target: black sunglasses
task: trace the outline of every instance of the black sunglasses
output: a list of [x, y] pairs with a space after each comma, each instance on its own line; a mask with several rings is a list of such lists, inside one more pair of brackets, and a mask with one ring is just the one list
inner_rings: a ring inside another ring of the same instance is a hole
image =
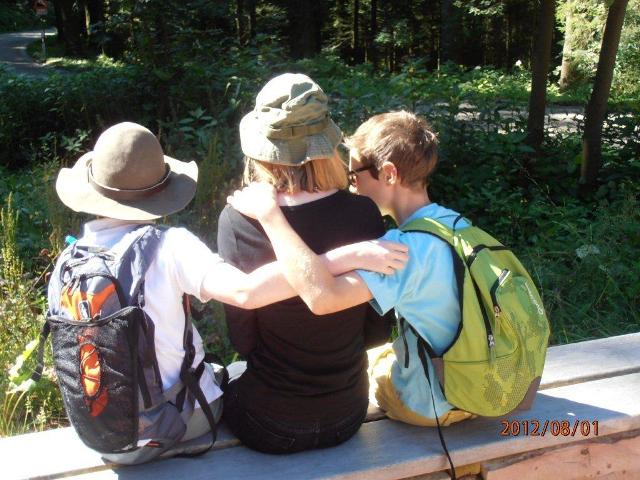
[[361, 167], [354, 170], [349, 170], [347, 174], [348, 181], [351, 186], [355, 186], [357, 181], [357, 174], [369, 170], [373, 178], [377, 180], [378, 178], [378, 174], [379, 170], [373, 165], [365, 166]]

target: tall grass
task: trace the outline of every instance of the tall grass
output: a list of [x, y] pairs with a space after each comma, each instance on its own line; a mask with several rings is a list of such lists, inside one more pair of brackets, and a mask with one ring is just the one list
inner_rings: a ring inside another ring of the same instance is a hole
[[35, 343], [28, 340], [36, 338], [41, 327], [45, 300], [39, 285], [42, 281], [42, 276], [26, 273], [17, 242], [19, 213], [15, 208], [11, 193], [0, 213], [0, 271], [2, 275], [0, 282], [0, 317], [3, 327], [0, 331], [0, 366], [6, 374], [0, 377], [0, 436], [35, 430], [40, 430], [57, 422], [62, 418], [61, 400], [50, 369], [45, 372], [44, 379], [36, 384], [29, 378], [34, 366], [34, 351]]
[[525, 251], [524, 260], [529, 266], [534, 279], [542, 286], [544, 304], [552, 322], [554, 343], [565, 343], [640, 331], [640, 207], [637, 194], [631, 194], [613, 202], [604, 202], [597, 207], [589, 220], [575, 214], [575, 210], [568, 206], [556, 208], [550, 212], [547, 229], [539, 231], [539, 239], [536, 244]]

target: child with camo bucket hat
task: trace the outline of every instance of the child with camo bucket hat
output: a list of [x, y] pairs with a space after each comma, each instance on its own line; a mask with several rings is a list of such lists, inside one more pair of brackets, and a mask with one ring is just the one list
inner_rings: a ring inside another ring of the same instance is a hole
[[[104, 313], [89, 295], [65, 295], [66, 272], [73, 272], [73, 261], [94, 255], [117, 260], [107, 264], [113, 266], [112, 276], [122, 285], [140, 283], [143, 296], [130, 295], [131, 306], [140, 307], [153, 326], [151, 339], [157, 363], [160, 392], [175, 405], [182, 403], [183, 408], [170, 427], [177, 442], [149, 442], [153, 423], [141, 404], [136, 444], [126, 453], [104, 454], [104, 458], [115, 463], [140, 463], [156, 457], [195, 452], [209, 448], [212, 442], [210, 430], [220, 419], [222, 408], [220, 367], [206, 362], [202, 340], [196, 328], [192, 328], [192, 348], [185, 343], [185, 325], [191, 325], [184, 301], [186, 295], [192, 295], [203, 301], [214, 299], [242, 308], [254, 309], [293, 296], [294, 292], [284, 279], [277, 264], [271, 263], [247, 275], [224, 261], [186, 228], [155, 226], [154, 220], [182, 210], [192, 199], [196, 190], [198, 168], [195, 162], [184, 162], [165, 155], [155, 135], [141, 125], [126, 122], [112, 126], [100, 135], [93, 150], [83, 155], [72, 168], [63, 168], [57, 177], [56, 190], [61, 201], [72, 210], [98, 216], [84, 225], [81, 237], [61, 253], [48, 288], [49, 317], [62, 315], [71, 301], [74, 312], [82, 312], [81, 318], [72, 318], [73, 322], [100, 323]], [[346, 271], [358, 267], [379, 269], [393, 251], [378, 247], [369, 249], [370, 256], [364, 260], [355, 254], [367, 246], [355, 245], [331, 252], [325, 258], [331, 269]], [[190, 363], [185, 368], [193, 368], [200, 376], [197, 384], [202, 393], [203, 403], [195, 401], [191, 386], [189, 396], [182, 393], [182, 376], [187, 350], [192, 350]], [[89, 396], [86, 400], [96, 403], [96, 410], [108, 409], [109, 399], [115, 399], [120, 385], [111, 385], [105, 378], [96, 384], [106, 394]], [[92, 385], [84, 376], [82, 389]], [[146, 254], [150, 244], [154, 244], [153, 254]], [[161, 421], [166, 428], [169, 417], [165, 415]], [[105, 357], [104, 371], [111, 369]], [[102, 424], [105, 429], [103, 438], [111, 434]], [[86, 426], [73, 424], [78, 430]]]
[[[368, 400], [366, 348], [385, 342], [389, 336], [392, 317], [380, 317], [366, 303], [331, 315], [315, 316], [298, 297], [262, 308], [242, 310], [229, 306], [225, 307], [229, 336], [236, 350], [247, 359], [245, 371], [239, 365], [225, 395], [225, 418], [227, 424], [246, 446], [268, 453], [287, 453], [336, 445], [350, 438], [358, 430], [366, 415]], [[318, 254], [341, 245], [380, 237], [385, 232], [382, 218], [374, 203], [368, 198], [355, 196], [346, 191], [347, 181], [346, 168], [336, 152], [343, 135], [330, 116], [327, 96], [311, 78], [302, 74], [287, 73], [271, 79], [257, 95], [254, 109], [245, 115], [240, 124], [241, 147], [245, 157], [245, 182], [264, 182], [275, 186], [282, 210], [294, 229]], [[275, 255], [268, 238], [258, 223], [227, 206], [220, 215], [218, 230], [218, 251], [225, 261], [247, 272], [274, 260]]]

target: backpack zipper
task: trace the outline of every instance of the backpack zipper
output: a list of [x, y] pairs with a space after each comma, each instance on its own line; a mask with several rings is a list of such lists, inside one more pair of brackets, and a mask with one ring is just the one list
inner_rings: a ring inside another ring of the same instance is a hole
[[474, 247], [471, 253], [467, 256], [466, 261], [468, 267], [471, 268], [471, 266], [477, 257], [477, 256], [482, 250], [487, 249], [494, 251], [511, 250], [507, 247], [502, 245], [492, 246], [488, 246], [484, 244], [479, 244]]
[[[485, 327], [487, 335], [487, 343], [489, 351], [490, 365], [493, 365], [496, 357], [494, 349], [495, 345], [495, 340], [490, 322], [487, 314], [484, 308], [483, 309], [481, 305], [480, 309]], [[479, 300], [483, 297], [476, 282], [473, 276], [471, 274], [472, 283], [474, 287], [476, 295]]]
[[511, 272], [507, 269], [503, 269], [498, 277], [490, 289], [490, 293], [492, 301], [494, 313], [496, 317], [502, 312], [502, 310], [498, 303], [496, 293], [498, 287], [502, 285], [508, 276]]
[[[496, 335], [499, 334], [500, 328], [500, 317], [503, 312], [500, 306], [497, 299], [497, 291], [498, 287], [502, 285], [510, 274], [511, 272], [507, 269], [503, 269], [498, 277], [492, 286], [490, 290], [490, 294], [492, 302], [494, 314], [495, 322], [495, 327]], [[491, 344], [490, 346], [490, 356], [495, 360], [495, 352], [491, 352]], [[495, 344], [495, 340], [491, 334], [493, 346]]]

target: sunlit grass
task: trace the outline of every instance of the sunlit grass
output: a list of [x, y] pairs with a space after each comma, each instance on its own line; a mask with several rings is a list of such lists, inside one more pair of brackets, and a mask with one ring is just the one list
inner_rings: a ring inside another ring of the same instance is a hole
[[[64, 52], [64, 47], [55, 36], [47, 36], [45, 40], [46, 52], [46, 58], [43, 64], [49, 67], [58, 68], [73, 72], [77, 72], [88, 71], [94, 69], [117, 69], [125, 66], [125, 63], [114, 59], [102, 53], [96, 54], [88, 54], [84, 57], [74, 57], [66, 56]], [[35, 61], [42, 63], [42, 46], [40, 40], [36, 40], [27, 46], [27, 51]]]

